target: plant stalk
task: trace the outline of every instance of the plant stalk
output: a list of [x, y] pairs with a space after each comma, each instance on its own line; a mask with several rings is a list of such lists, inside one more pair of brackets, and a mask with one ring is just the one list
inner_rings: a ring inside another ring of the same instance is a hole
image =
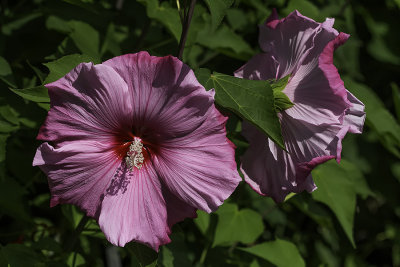
[[182, 60], [183, 52], [185, 45], [189, 28], [192, 17], [194, 12], [194, 8], [196, 3], [196, 0], [191, 0], [190, 6], [188, 11], [184, 17], [184, 22], [182, 26], [182, 32], [179, 44], [178, 53], [178, 57], [181, 61]]

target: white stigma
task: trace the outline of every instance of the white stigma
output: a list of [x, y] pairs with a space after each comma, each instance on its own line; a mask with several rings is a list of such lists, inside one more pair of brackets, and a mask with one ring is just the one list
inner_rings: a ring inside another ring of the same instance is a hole
[[140, 138], [135, 137], [133, 142], [131, 144], [127, 153], [127, 155], [125, 158], [126, 163], [130, 171], [132, 171], [134, 167], [135, 167], [140, 170], [143, 165], [144, 159], [143, 152], [142, 154], [143, 146], [143, 145]]

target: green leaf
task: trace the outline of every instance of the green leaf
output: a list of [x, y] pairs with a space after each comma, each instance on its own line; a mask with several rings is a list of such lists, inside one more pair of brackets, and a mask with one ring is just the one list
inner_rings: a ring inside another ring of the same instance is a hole
[[44, 259], [40, 255], [35, 253], [33, 250], [26, 246], [19, 244], [9, 244], [1, 248], [0, 252], [5, 258], [8, 264], [8, 266], [12, 267], [27, 266], [38, 266]]
[[2, 57], [0, 55], [0, 76], [7, 76], [12, 74], [12, 71], [10, 66], [6, 60]]
[[216, 213], [218, 216], [218, 222], [216, 227], [215, 236], [213, 244], [213, 247], [220, 245], [224, 246], [228, 246], [236, 242], [241, 242], [245, 244], [252, 243], [261, 235], [264, 230], [264, 226], [262, 221], [262, 217], [258, 213], [253, 210], [249, 209], [245, 209], [239, 210], [236, 204], [226, 203], [220, 207]]
[[213, 88], [211, 83], [206, 84], [209, 80], [211, 76], [211, 72], [209, 69], [205, 68], [200, 68], [196, 70], [195, 71], [195, 75], [200, 84], [201, 84], [206, 88], [204, 89], [209, 90]]
[[312, 171], [312, 174], [314, 181], [318, 188], [312, 193], [312, 197], [316, 200], [325, 204], [331, 209], [336, 216], [351, 244], [355, 247], [353, 235], [353, 226], [356, 203], [356, 190], [351, 176], [350, 178], [350, 173], [340, 166], [333, 160], [331, 160], [319, 166]]
[[210, 11], [211, 15], [211, 19], [212, 31], [214, 31], [219, 26], [223, 19], [226, 14], [227, 9], [233, 4], [234, 0], [205, 0], [206, 3]]
[[25, 189], [19, 185], [16, 181], [10, 178], [8, 178], [0, 182], [0, 207], [1, 213], [11, 216], [17, 220], [29, 221], [30, 217], [27, 212], [25, 207], [25, 203], [23, 197], [26, 193]]
[[389, 23], [384, 22], [375, 20], [368, 10], [364, 7], [359, 5], [357, 10], [362, 16], [371, 36], [371, 40], [367, 44], [367, 51], [376, 59], [383, 62], [400, 65], [400, 58], [396, 50], [392, 50], [388, 44], [387, 40], [392, 38], [391, 31]]
[[369, 127], [373, 129], [378, 136], [380, 141], [386, 149], [395, 155], [400, 159], [400, 126], [396, 120], [390, 112], [386, 109], [384, 105], [379, 98], [373, 91], [372, 89], [368, 87], [363, 84], [358, 83], [348, 77], [344, 77], [346, 87], [360, 100], [364, 103], [367, 116], [366, 117], [366, 123]]
[[73, 41], [79, 50], [84, 54], [91, 56], [96, 62], [100, 62], [100, 39], [98, 31], [88, 24], [80, 21], [69, 21], [68, 23], [72, 30], [70, 36]]
[[145, 266], [149, 266], [153, 267], [157, 266], [157, 262], [158, 256], [156, 252], [152, 249], [142, 244], [133, 242], [129, 242], [126, 246], [131, 253], [133, 257], [132, 260], [139, 263], [138, 266], [145, 267]]
[[7, 24], [2, 25], [1, 30], [4, 35], [11, 35], [13, 32], [14, 31], [19, 29], [31, 21], [36, 19], [42, 16], [42, 13], [40, 12], [33, 11], [28, 15], [27, 15], [20, 17], [20, 18], [7, 23]]
[[394, 83], [391, 83], [392, 91], [392, 96], [396, 113], [397, 121], [400, 121], [400, 90], [396, 83], [392, 82]]
[[301, 211], [308, 216], [317, 223], [325, 228], [329, 229], [333, 229], [332, 217], [328, 209], [327, 209], [321, 204], [308, 197], [309, 196], [305, 197], [301, 194], [299, 194], [291, 201], [289, 202], [291, 203], [295, 206]]
[[76, 252], [71, 252], [67, 260], [67, 265], [70, 267], [80, 266], [84, 266], [85, 262], [85, 258], [80, 254]]
[[197, 42], [202, 45], [211, 49], [222, 49], [227, 48], [233, 51], [238, 54], [243, 53], [250, 56], [253, 54], [253, 50], [245, 40], [239, 35], [233, 32], [231, 29], [224, 25], [222, 25], [219, 29], [214, 32], [210, 32], [211, 29], [205, 28], [199, 32], [197, 38]]
[[146, 6], [146, 9], [148, 17], [156, 20], [162, 24], [170, 31], [177, 41], [179, 41], [181, 36], [182, 28], [178, 10], [174, 8], [170, 7], [168, 3], [164, 2], [159, 6], [158, 0], [138, 0], [138, 2]]
[[111, 22], [108, 26], [106, 35], [103, 44], [101, 51], [102, 56], [105, 52], [109, 51], [113, 56], [117, 56], [121, 55], [121, 49], [120, 44], [123, 40], [127, 38], [128, 34], [127, 32], [120, 33], [122, 32], [118, 31], [117, 32], [117, 27], [112, 23]]
[[372, 191], [367, 183], [365, 178], [363, 174], [360, 170], [359, 167], [352, 163], [344, 159], [342, 159], [339, 165], [332, 161], [332, 163], [328, 163], [326, 164], [331, 164], [335, 166], [335, 168], [339, 168], [345, 172], [349, 180], [353, 183], [353, 187], [357, 195], [361, 196], [364, 200], [365, 199], [369, 196], [375, 197], [376, 196], [374, 192]]
[[182, 232], [176, 232], [178, 233], [173, 233], [170, 237], [172, 241], [167, 245], [162, 247], [162, 252], [159, 259], [163, 266], [167, 267], [180, 266], [193, 266], [193, 262], [194, 254], [188, 247], [185, 241], [185, 234]]
[[314, 4], [307, 0], [297, 0], [295, 1], [289, 1], [289, 5], [287, 6], [283, 12], [283, 13], [287, 15], [293, 11], [293, 10], [297, 10], [303, 15], [311, 18], [315, 20], [319, 20], [324, 18], [321, 18], [320, 10]]
[[0, 79], [8, 85], [12, 87], [16, 87], [14, 79], [11, 68], [9, 64], [4, 58], [0, 56]]
[[284, 240], [276, 239], [275, 241], [265, 242], [264, 243], [247, 248], [238, 248], [241, 250], [257, 256], [268, 261], [277, 266], [282, 267], [302, 267], [306, 265], [298, 250], [296, 246], [292, 243]]
[[51, 62], [45, 63], [44, 64], [49, 70], [50, 72], [46, 79], [45, 78], [44, 84], [47, 84], [55, 81], [59, 79], [64, 76], [79, 64], [83, 62], [92, 62], [93, 60], [92, 56], [76, 54], [71, 54], [73, 55], [68, 55], [56, 60]]
[[25, 99], [35, 102], [43, 102], [47, 103], [50, 102], [50, 101], [47, 88], [42, 85], [36, 87], [21, 89], [15, 89], [9, 88], [11, 91], [24, 98]]
[[268, 81], [250, 80], [243, 79], [214, 72], [214, 73], [206, 83], [206, 87], [214, 88], [216, 92], [215, 99], [218, 105], [231, 110], [238, 115], [254, 124], [282, 148], [284, 149], [284, 144], [279, 121], [274, 105], [273, 91]]
[[248, 24], [248, 19], [246, 15], [243, 10], [239, 9], [235, 9], [234, 8], [227, 10], [226, 17], [227, 15], [227, 20], [233, 30], [240, 29], [244, 29]]
[[201, 232], [205, 235], [207, 232], [208, 228], [210, 224], [210, 214], [207, 213], [203, 211], [199, 210], [197, 212], [197, 217], [194, 221], [197, 226]]
[[61, 210], [66, 219], [70, 222], [70, 228], [72, 229], [76, 229], [76, 228], [84, 215], [83, 214], [76, 206], [67, 204], [61, 206]]
[[69, 34], [72, 30], [71, 26], [69, 25], [67, 21], [60, 18], [56, 16], [51, 15], [47, 18], [46, 23], [46, 28], [50, 30], [54, 30], [62, 33]]
[[19, 128], [19, 124], [20, 122], [18, 117], [18, 113], [12, 108], [8, 105], [4, 105], [6, 106], [0, 106], [0, 132], [4, 133], [8, 133], [16, 130]]

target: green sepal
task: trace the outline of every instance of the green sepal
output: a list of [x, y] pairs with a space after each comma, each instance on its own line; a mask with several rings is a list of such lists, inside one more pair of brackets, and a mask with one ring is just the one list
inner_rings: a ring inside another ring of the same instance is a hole
[[287, 84], [290, 77], [290, 75], [288, 75], [283, 78], [275, 82], [271, 81], [271, 86], [273, 90], [274, 102], [275, 109], [278, 113], [279, 112], [283, 111], [294, 106], [294, 105], [283, 91]]

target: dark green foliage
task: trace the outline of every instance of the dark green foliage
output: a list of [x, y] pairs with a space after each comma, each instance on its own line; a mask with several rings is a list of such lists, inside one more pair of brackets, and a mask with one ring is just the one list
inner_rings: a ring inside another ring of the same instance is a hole
[[[228, 137], [235, 143], [237, 164], [249, 144], [241, 135], [241, 121], [244, 117], [255, 124], [282, 147], [283, 143], [276, 111], [288, 108], [291, 104], [281, 92], [287, 81], [249, 81], [232, 77], [233, 72], [260, 51], [258, 43], [258, 25], [264, 22], [274, 7], [282, 17], [297, 9], [303, 14], [321, 22], [327, 17], [334, 17], [337, 30], [351, 34], [349, 41], [335, 52], [335, 62], [348, 90], [365, 103], [367, 116], [363, 135], [349, 135], [344, 139], [341, 165], [332, 160], [314, 170], [312, 174], [319, 189], [312, 193], [290, 194], [283, 204], [275, 204], [270, 198], [259, 196], [243, 182], [217, 212], [209, 214], [198, 210], [198, 218], [185, 220], [172, 228], [171, 243], [161, 247], [158, 254], [142, 244], [132, 243], [113, 251], [123, 266], [298, 266], [400, 266], [400, 93], [400, 49], [399, 20], [400, 4], [398, 0], [377, 1], [315, 0], [203, 0], [197, 0], [182, 60], [194, 70], [197, 77], [207, 90], [215, 89], [218, 108], [229, 117], [227, 124]], [[35, 138], [49, 108], [49, 95], [44, 85], [60, 78], [81, 62], [99, 63], [118, 55], [146, 50], [154, 56], [176, 55], [182, 29], [180, 16], [191, 1], [179, 0], [180, 11], [175, 0], [140, 0], [134, 1], [88, 0], [0, 1], [0, 267], [51, 266], [107, 266], [109, 244], [94, 219], [86, 222], [80, 236], [73, 232], [84, 217], [79, 209], [70, 205], [49, 208], [50, 195], [46, 176], [31, 165], [38, 143]]]

